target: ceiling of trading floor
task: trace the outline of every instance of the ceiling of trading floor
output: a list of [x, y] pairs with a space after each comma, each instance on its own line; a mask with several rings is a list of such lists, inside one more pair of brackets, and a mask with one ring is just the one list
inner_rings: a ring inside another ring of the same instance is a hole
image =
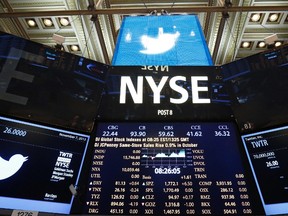
[[118, 31], [124, 16], [148, 15], [155, 10], [160, 17], [162, 9], [170, 15], [177, 14], [197, 14], [215, 65], [219, 65], [257, 53], [267, 49], [267, 38], [265, 43], [264, 38], [270, 37], [280, 44], [288, 43], [288, 0], [177, 0], [172, 1], [166, 0], [0, 0], [0, 30], [40, 43], [51, 46], [55, 46], [56, 42], [53, 38], [55, 34], [65, 38], [65, 42], [62, 44], [65, 51], [104, 63], [111, 64], [114, 49]]

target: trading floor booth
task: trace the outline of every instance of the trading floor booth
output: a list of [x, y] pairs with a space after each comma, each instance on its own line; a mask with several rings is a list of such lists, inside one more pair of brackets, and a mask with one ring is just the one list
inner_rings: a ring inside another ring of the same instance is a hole
[[[288, 213], [287, 135], [288, 125], [287, 88], [288, 46], [284, 46], [220, 66], [213, 66], [206, 44], [196, 43], [202, 37], [196, 18], [194, 27], [181, 26], [183, 17], [169, 16], [165, 22], [161, 21], [162, 17], [142, 17], [134, 22], [146, 23], [146, 26], [131, 24], [129, 18], [123, 22], [124, 26], [119, 33], [118, 42], [123, 40], [127, 46], [118, 43], [111, 66], [57, 50], [6, 33], [0, 32], [0, 214], [7, 215], [91, 215], [222, 215], [226, 214], [245, 215], [275, 215]], [[193, 41], [198, 45], [199, 54], [193, 57], [179, 51]], [[167, 37], [171, 48], [156, 49], [148, 44]], [[168, 55], [162, 55], [160, 64], [154, 63], [160, 51]], [[140, 34], [130, 26], [137, 26], [146, 30]], [[127, 66], [127, 57], [138, 62]], [[172, 63], [163, 63], [169, 56], [173, 56]], [[189, 63], [194, 58], [200, 60], [194, 65]], [[142, 52], [136, 54], [131, 47], [135, 47]], [[187, 63], [179, 63], [187, 55]], [[139, 43], [130, 47], [130, 43]]]

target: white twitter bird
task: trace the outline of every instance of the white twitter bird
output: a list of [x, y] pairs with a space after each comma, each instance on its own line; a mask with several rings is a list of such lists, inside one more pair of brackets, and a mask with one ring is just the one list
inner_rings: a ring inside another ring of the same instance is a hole
[[140, 51], [141, 53], [146, 54], [159, 54], [164, 53], [168, 51], [174, 47], [178, 38], [180, 35], [181, 34], [177, 31], [176, 33], [172, 34], [168, 33], [164, 33], [164, 32], [163, 28], [159, 28], [157, 37], [153, 38], [146, 35], [143, 35], [141, 38], [141, 42], [143, 46], [145, 49]]
[[28, 160], [28, 156], [26, 157], [20, 154], [16, 154], [12, 156], [11, 156], [9, 160], [8, 161], [0, 157], [0, 180], [3, 180], [8, 178], [15, 174], [22, 166], [24, 162]]

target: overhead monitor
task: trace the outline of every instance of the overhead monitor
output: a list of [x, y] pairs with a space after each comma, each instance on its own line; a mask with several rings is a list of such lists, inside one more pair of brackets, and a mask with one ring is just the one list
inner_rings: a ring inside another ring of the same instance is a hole
[[97, 115], [97, 109], [99, 105], [103, 87], [106, 77], [107, 65], [65, 52], [12, 35], [6, 33], [0, 32], [0, 81], [1, 85], [0, 92], [0, 114], [9, 115], [14, 117], [72, 129], [85, 132], [92, 131], [94, 120]]
[[222, 68], [223, 79], [231, 99], [231, 107], [232, 109], [240, 129], [241, 133], [245, 134], [268, 129], [273, 127], [277, 127], [280, 125], [287, 124], [288, 120], [288, 93], [288, 78], [287, 74], [288, 66], [288, 45], [286, 45], [272, 49], [223, 65]]
[[69, 214], [73, 200], [73, 196], [69, 189], [70, 185], [77, 185], [88, 142], [90, 137], [88, 135], [26, 122], [9, 118], [0, 117], [0, 208], [5, 209], [17, 209], [44, 212]]
[[119, 33], [118, 38], [113, 57], [112, 65], [161, 65], [178, 66], [182, 65], [205, 66], [213, 65], [210, 53], [207, 46], [197, 15], [168, 15], [154, 16], [136, 16], [124, 17]]

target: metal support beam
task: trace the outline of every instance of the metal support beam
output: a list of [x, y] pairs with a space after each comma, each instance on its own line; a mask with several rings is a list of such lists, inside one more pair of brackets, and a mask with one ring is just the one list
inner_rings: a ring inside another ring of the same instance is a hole
[[[105, 63], [108, 64], [110, 64], [110, 62], [106, 47], [104, 37], [102, 32], [101, 27], [99, 20], [99, 18], [97, 14], [93, 14], [91, 18], [91, 21], [94, 23], [98, 37], [102, 51]], [[94, 2], [94, 0], [88, 0], [88, 10], [92, 12], [96, 10]]]
[[284, 11], [284, 12], [288, 11], [288, 6], [240, 6], [234, 6], [229, 8], [216, 6], [207, 6], [203, 7], [160, 7], [138, 8], [110, 8], [90, 10], [70, 10], [40, 11], [18, 12], [0, 13], [0, 18], [4, 18], [27, 17], [33, 17], [56, 16], [61, 16], [84, 15], [88, 15], [111, 14], [147, 14], [154, 10], [165, 10], [171, 13], [189, 13], [212, 12], [254, 12], [259, 11], [257, 12], [269, 11], [273, 12], [278, 11]]
[[[109, 22], [110, 25], [113, 38], [114, 45], [115, 45], [117, 38], [117, 36], [114, 23], [113, 21], [113, 17], [110, 13], [108, 16]], [[107, 8], [111, 8], [110, 1], [111, 0], [107, 0], [105, 1]]]
[[97, 15], [95, 16], [97, 17], [93, 16], [92, 20], [95, 26], [97, 32], [98, 38], [100, 42], [101, 47], [105, 62], [105, 64], [110, 64], [110, 62], [109, 58], [105, 44], [105, 42], [102, 32], [101, 28]]
[[[207, 13], [206, 16], [206, 20], [204, 28], [204, 31], [203, 31], [206, 38], [207, 38], [208, 30], [208, 29], [210, 25], [210, 23], [209, 25], [210, 21], [211, 13]], [[209, 0], [208, 2], [208, 6], [212, 6], [213, 2], [213, 0]]]
[[222, 15], [222, 18], [221, 18], [219, 26], [217, 35], [215, 44], [213, 53], [212, 58], [212, 59], [215, 64], [216, 60], [217, 55], [218, 57], [218, 52], [220, 47], [221, 41], [223, 34], [224, 29], [227, 17], [226, 17]]

